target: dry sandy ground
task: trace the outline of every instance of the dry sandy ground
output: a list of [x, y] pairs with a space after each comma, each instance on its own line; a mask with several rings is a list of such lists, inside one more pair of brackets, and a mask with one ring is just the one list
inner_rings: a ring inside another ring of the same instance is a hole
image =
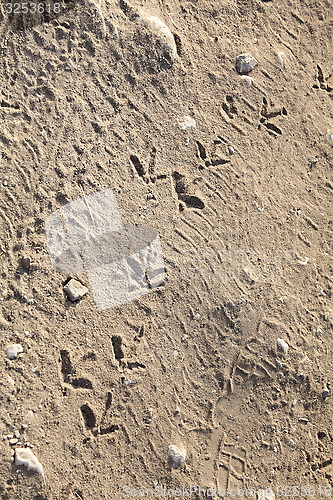
[[[332, 8], [330, 0], [162, 0], [123, 2], [108, 0], [100, 5], [105, 26], [97, 7], [88, 2], [62, 3], [59, 16], [9, 16], [1, 6], [0, 138], [1, 152], [1, 345], [0, 368], [1, 397], [0, 420], [1, 434], [0, 493], [1, 499], [129, 499], [129, 489], [190, 487], [229, 489], [228, 498], [242, 498], [233, 488], [271, 488], [277, 498], [333, 498], [332, 397], [322, 398], [322, 391], [332, 383], [332, 141]], [[63, 284], [73, 276], [89, 287], [86, 274], [60, 273], [51, 267], [45, 232], [46, 217], [66, 203], [108, 188], [114, 189], [124, 223], [146, 225], [159, 230], [167, 273], [163, 284], [137, 300], [98, 312], [91, 290], [79, 303], [70, 303], [63, 294]], [[159, 56], [154, 32], [134, 18], [137, 7], [162, 19], [176, 37], [178, 54], [174, 62]], [[44, 467], [45, 479], [13, 465], [13, 451], [28, 444]], [[249, 87], [235, 70], [235, 57], [249, 51], [258, 61]], [[169, 468], [167, 455], [169, 444], [187, 449], [186, 462], [178, 470]], [[15, 360], [6, 359], [5, 346], [19, 342], [24, 350]], [[179, 124], [185, 115], [195, 119], [196, 127], [181, 131]], [[282, 338], [290, 345], [287, 354], [278, 351], [277, 338]], [[176, 498], [176, 493], [165, 492], [165, 498]], [[118, 337], [118, 350], [113, 348], [113, 337]]]

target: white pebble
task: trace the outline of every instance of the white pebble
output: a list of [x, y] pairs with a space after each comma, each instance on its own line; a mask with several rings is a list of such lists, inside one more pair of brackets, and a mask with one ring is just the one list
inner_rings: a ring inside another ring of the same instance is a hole
[[253, 82], [253, 78], [249, 76], [246, 75], [242, 75], [241, 78], [242, 81], [245, 85], [250, 86], [251, 86]]
[[24, 466], [29, 470], [41, 474], [44, 479], [44, 474], [42, 465], [35, 456], [29, 448], [16, 448], [15, 451], [15, 466]]
[[149, 16], [143, 12], [141, 12], [141, 17], [144, 22], [148, 25], [157, 38], [157, 52], [160, 57], [165, 57], [172, 62], [176, 59], [177, 55], [177, 50], [174, 36], [170, 30], [167, 26], [162, 20], [155, 16]]
[[279, 350], [286, 354], [288, 353], [289, 346], [286, 341], [280, 338], [278, 338], [277, 341], [277, 345]]
[[328, 129], [327, 132], [326, 136], [327, 140], [331, 143], [333, 143], [333, 129]]
[[186, 449], [178, 448], [177, 446], [171, 445], [170, 444], [168, 451], [168, 456], [169, 462], [172, 468], [178, 468], [185, 462], [186, 456], [187, 454]]
[[295, 448], [295, 444], [296, 445], [294, 440], [290, 438], [288, 442], [288, 444], [291, 448]]
[[188, 115], [187, 115], [183, 117], [181, 121], [178, 122], [178, 125], [181, 130], [185, 130], [196, 127], [196, 122], [194, 118]]
[[16, 358], [19, 354], [23, 352], [23, 348], [21, 344], [12, 344], [5, 347], [5, 353], [8, 359], [12, 360]]
[[283, 56], [285, 55], [283, 51], [277, 53], [277, 58], [280, 65], [280, 69], [283, 70], [284, 70], [285, 66], [285, 64]]
[[64, 287], [64, 291], [67, 296], [71, 302], [77, 301], [81, 299], [82, 297], [88, 293], [89, 289], [82, 284], [82, 283], [75, 279], [71, 279]]
[[306, 266], [308, 263], [309, 259], [307, 256], [303, 261], [299, 260], [298, 261], [299, 264], [303, 266]]

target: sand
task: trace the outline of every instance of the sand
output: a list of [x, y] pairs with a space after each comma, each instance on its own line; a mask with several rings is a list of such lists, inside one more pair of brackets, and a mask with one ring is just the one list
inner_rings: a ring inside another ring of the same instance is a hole
[[[277, 498], [333, 498], [332, 396], [326, 397], [332, 383], [332, 128], [332, 9], [330, 0], [252, 0], [114, 1], [61, 3], [59, 14], [6, 14], [5, 2], [1, 7], [0, 136], [0, 234], [1, 426], [0, 496], [3, 500], [114, 499], [139, 497], [139, 491], [164, 488], [164, 497], [177, 498], [177, 489], [192, 487], [191, 498], [205, 498], [196, 488], [228, 490], [228, 498], [243, 498], [240, 490], [253, 489], [253, 498], [265, 498], [260, 490], [271, 490]], [[86, 271], [56, 271], [51, 260], [44, 226], [49, 216], [72, 201], [110, 188], [115, 195], [124, 226], [146, 226], [158, 230], [166, 271], [164, 282], [137, 299], [98, 311]], [[14, 449], [30, 446], [43, 467], [45, 479], [13, 464]], [[79, 302], [69, 302], [62, 287], [72, 278], [90, 289]], [[249, 52], [259, 63], [250, 74], [242, 76], [235, 71], [236, 56]], [[175, 469], [167, 462], [170, 445], [186, 452], [186, 461]], [[21, 344], [24, 352], [9, 360], [4, 349], [11, 344]], [[144, 16], [159, 18], [167, 28], [157, 33]], [[287, 350], [278, 347], [278, 338], [288, 344]]]

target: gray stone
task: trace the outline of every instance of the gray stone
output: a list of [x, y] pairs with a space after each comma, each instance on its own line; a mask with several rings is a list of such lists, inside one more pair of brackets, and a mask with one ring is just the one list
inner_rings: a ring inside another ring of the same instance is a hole
[[31, 263], [31, 258], [28, 256], [26, 256], [21, 259], [21, 264], [24, 270], [28, 271], [29, 269], [30, 271]]
[[170, 464], [172, 468], [178, 468], [185, 462], [187, 451], [186, 453], [186, 449], [181, 449], [176, 446], [172, 445], [170, 445], [168, 450], [168, 454], [169, 464]]
[[5, 352], [8, 359], [12, 360], [16, 358], [19, 354], [23, 352], [23, 348], [21, 344], [12, 344], [5, 347]]
[[64, 287], [64, 291], [69, 300], [72, 302], [80, 300], [80, 299], [89, 292], [88, 288], [82, 284], [82, 283], [75, 279], [71, 279]]
[[330, 392], [328, 388], [326, 387], [325, 387], [322, 392], [322, 397], [325, 399], [330, 396]]
[[250, 73], [258, 64], [258, 61], [249, 53], [244, 53], [237, 56], [236, 61], [236, 71], [241, 75]]

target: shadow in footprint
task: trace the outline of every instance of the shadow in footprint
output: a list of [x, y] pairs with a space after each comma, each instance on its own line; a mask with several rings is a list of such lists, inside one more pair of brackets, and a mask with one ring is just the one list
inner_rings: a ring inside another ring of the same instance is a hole
[[96, 419], [95, 415], [93, 411], [89, 406], [88, 404], [85, 404], [81, 406], [81, 411], [85, 424], [88, 429], [93, 429], [96, 425]]
[[172, 175], [174, 181], [174, 185], [176, 193], [177, 193], [178, 199], [184, 202], [187, 208], [192, 208], [203, 209], [205, 206], [204, 202], [198, 197], [194, 195], [188, 194], [188, 185], [187, 187], [185, 176], [175, 171]]

